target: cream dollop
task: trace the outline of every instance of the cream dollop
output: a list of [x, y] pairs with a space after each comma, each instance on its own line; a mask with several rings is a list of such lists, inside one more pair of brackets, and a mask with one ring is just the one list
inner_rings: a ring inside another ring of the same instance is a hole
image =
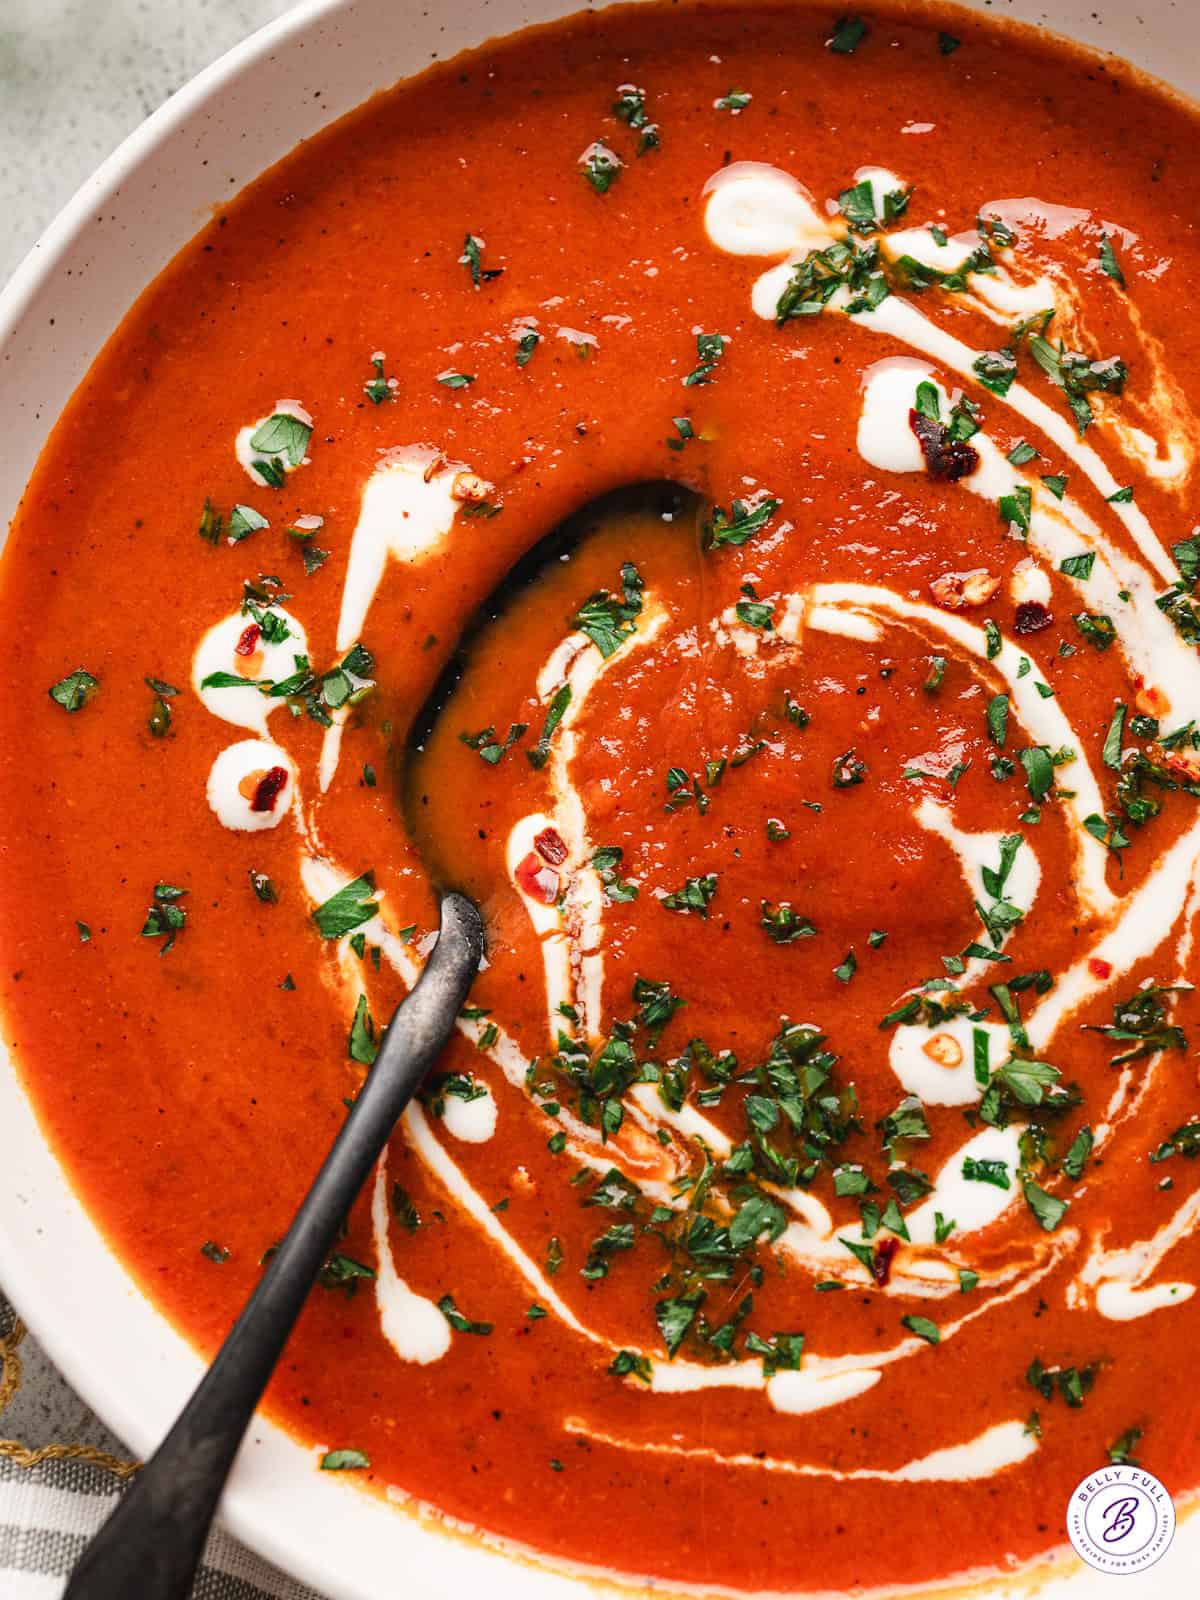
[[[265, 641], [252, 616], [237, 611], [217, 622], [203, 635], [193, 657], [192, 686], [208, 711], [228, 723], [265, 735], [270, 715], [284, 704], [284, 700], [263, 694], [254, 684], [284, 681], [297, 671], [297, 658], [307, 656], [307, 638], [302, 624], [288, 612], [274, 606], [271, 613], [285, 625], [288, 633], [282, 640]], [[204, 684], [216, 675], [241, 681]]]
[[250, 739], [226, 747], [215, 759], [207, 781], [206, 794], [209, 806], [223, 826], [234, 831], [263, 831], [277, 827], [292, 807], [296, 788], [294, 763], [283, 748], [268, 740]]

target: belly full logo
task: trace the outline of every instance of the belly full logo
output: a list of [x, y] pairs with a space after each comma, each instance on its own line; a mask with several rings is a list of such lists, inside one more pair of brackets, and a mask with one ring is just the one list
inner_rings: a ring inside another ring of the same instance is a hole
[[1176, 1516], [1170, 1494], [1158, 1478], [1138, 1467], [1116, 1465], [1099, 1470], [1082, 1481], [1072, 1494], [1067, 1507], [1067, 1530], [1073, 1548], [1086, 1563], [1100, 1572], [1115, 1574], [1140, 1573], [1156, 1563], [1168, 1550], [1175, 1532]]

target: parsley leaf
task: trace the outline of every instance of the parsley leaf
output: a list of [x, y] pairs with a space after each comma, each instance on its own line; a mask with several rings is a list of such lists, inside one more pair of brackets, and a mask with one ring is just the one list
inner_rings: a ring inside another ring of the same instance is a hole
[[88, 703], [99, 687], [99, 680], [84, 668], [77, 668], [49, 689], [48, 693], [54, 702], [70, 713], [75, 713]]
[[719, 507], [714, 507], [710, 518], [703, 529], [706, 548], [712, 549], [728, 546], [740, 547], [764, 528], [781, 503], [778, 499], [765, 498], [752, 508], [739, 500], [733, 500], [729, 514]]
[[337, 939], [370, 921], [378, 914], [378, 905], [371, 897], [375, 887], [373, 874], [369, 871], [346, 885], [312, 912], [312, 918], [322, 936], [328, 939]]
[[[312, 425], [289, 413], [277, 412], [261, 424], [252, 435], [249, 442], [251, 450], [262, 453], [269, 458], [282, 457], [294, 468], [303, 462], [312, 433]], [[261, 473], [261, 464], [256, 460], [253, 464]]]
[[685, 913], [695, 913], [707, 920], [709, 905], [716, 892], [718, 876], [715, 872], [687, 879], [684, 886], [662, 898], [661, 903], [665, 909]]
[[461, 1333], [482, 1336], [489, 1336], [494, 1329], [491, 1322], [472, 1321], [459, 1311], [452, 1296], [447, 1294], [438, 1299], [438, 1308], [454, 1330]]
[[320, 1462], [320, 1470], [330, 1471], [361, 1470], [369, 1469], [371, 1464], [369, 1457], [361, 1451], [350, 1449], [337, 1449], [325, 1453]]

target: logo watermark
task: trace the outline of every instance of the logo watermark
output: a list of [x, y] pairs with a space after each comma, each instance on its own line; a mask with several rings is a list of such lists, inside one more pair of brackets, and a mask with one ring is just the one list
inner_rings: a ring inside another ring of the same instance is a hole
[[1067, 1528], [1070, 1541], [1078, 1555], [1091, 1567], [1105, 1573], [1125, 1574], [1140, 1572], [1155, 1564], [1169, 1549], [1176, 1527], [1175, 1509], [1170, 1494], [1158, 1478], [1137, 1466], [1113, 1466], [1098, 1470], [1082, 1481], [1071, 1495], [1067, 1510]]

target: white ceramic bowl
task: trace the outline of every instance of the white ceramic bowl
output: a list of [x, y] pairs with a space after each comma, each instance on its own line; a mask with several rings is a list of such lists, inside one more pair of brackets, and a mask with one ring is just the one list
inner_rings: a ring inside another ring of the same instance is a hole
[[[200, 74], [131, 136], [64, 209], [0, 296], [0, 412], [6, 443], [0, 459], [0, 525], [6, 527], [61, 408], [137, 295], [206, 220], [210, 212], [301, 141], [396, 79], [487, 38], [576, 10], [578, 0], [463, 0], [424, 9], [419, 0], [307, 0]], [[0, 1281], [50, 1355], [85, 1399], [135, 1452], [150, 1453], [201, 1373], [198, 1357], [138, 1291], [87, 1216], [46, 1144], [11, 1064], [0, 1051]], [[455, 1536], [314, 1469], [314, 1456], [260, 1419], [253, 1426], [222, 1506], [223, 1525], [270, 1560], [338, 1600], [375, 1600], [400, 1590], [406, 1599], [573, 1600], [619, 1591], [593, 1577], [548, 1570], [477, 1540]], [[1045, 25], [1102, 50], [1110, 50], [1200, 99], [1200, 9], [1187, 0], [1023, 0], [972, 0], [969, 8]], [[1185, 1521], [1164, 1564], [1119, 1586], [1122, 1600], [1200, 1593], [1200, 1516]], [[1111, 1600], [1115, 1580], [1081, 1569], [1058, 1572], [1039, 1593], [1047, 1600]], [[989, 1586], [990, 1597], [1028, 1592], [1025, 1582]]]

